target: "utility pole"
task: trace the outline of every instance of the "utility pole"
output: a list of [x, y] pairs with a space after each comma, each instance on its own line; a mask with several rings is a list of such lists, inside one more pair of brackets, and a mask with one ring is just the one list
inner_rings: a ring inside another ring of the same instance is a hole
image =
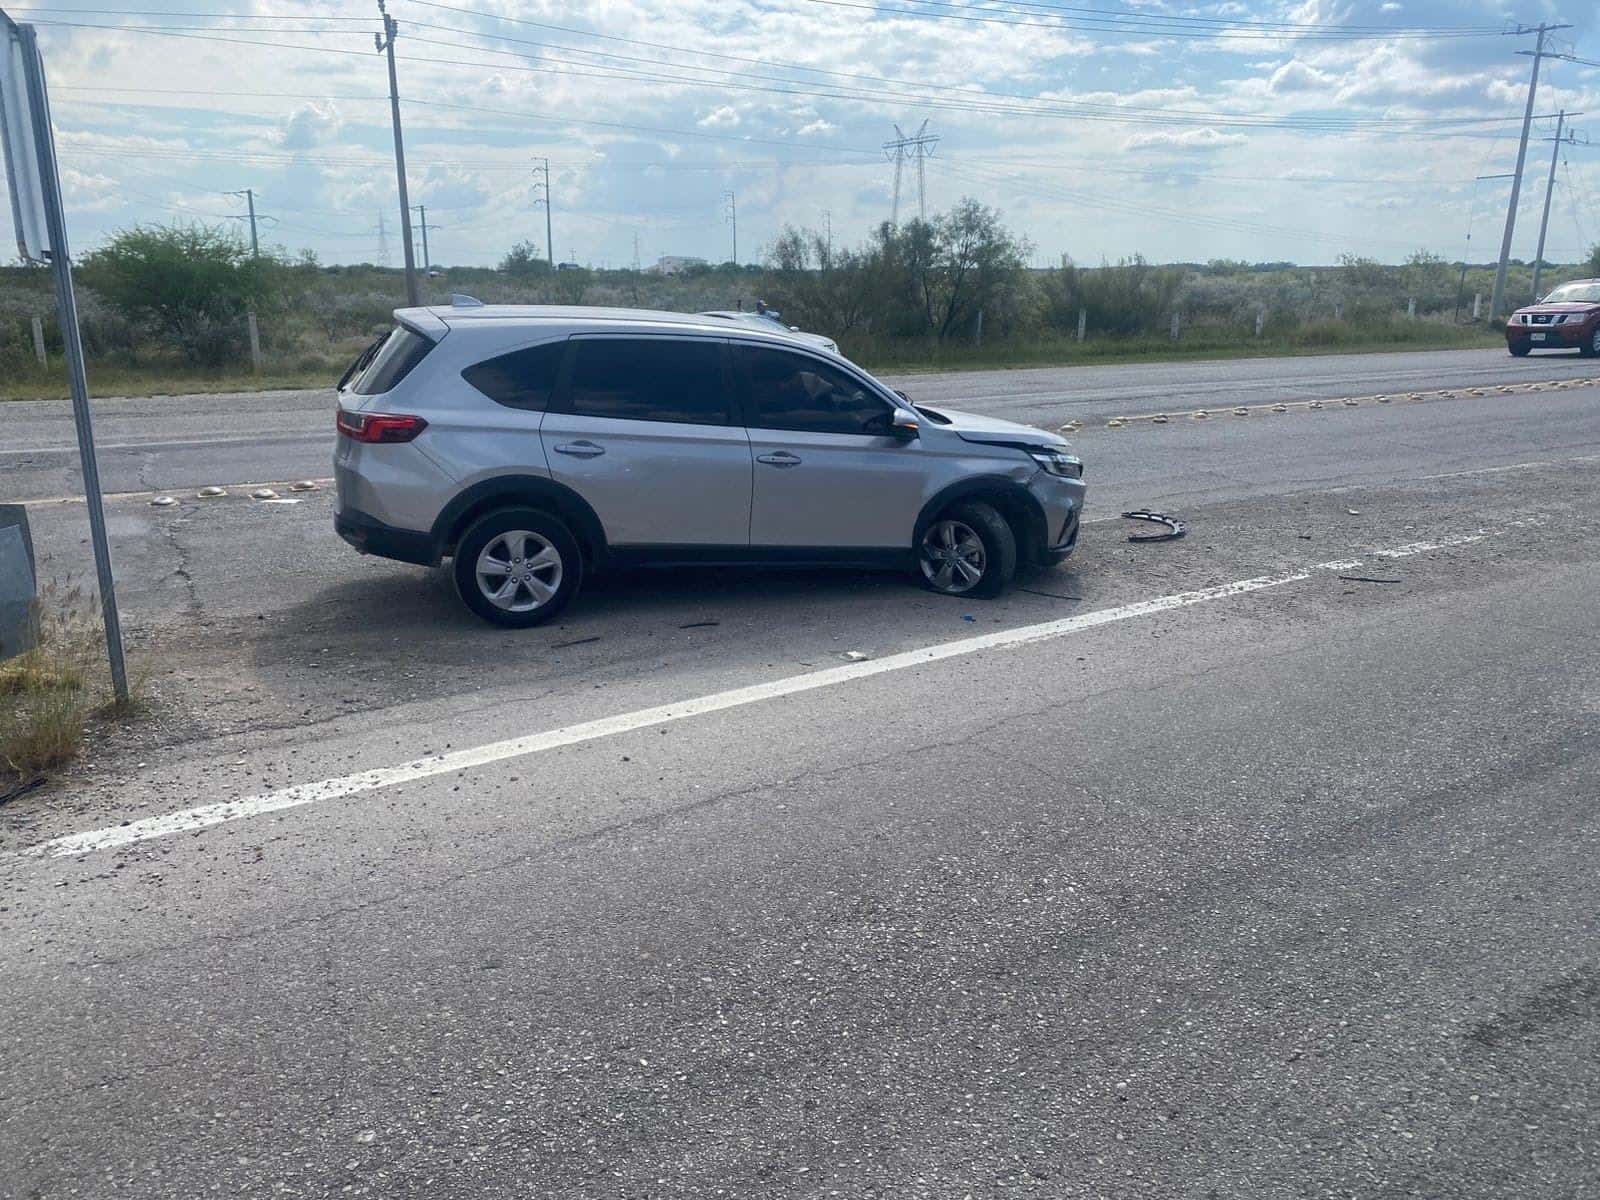
[[730, 224], [732, 232], [732, 264], [738, 266], [736, 197], [734, 192], [730, 190], [723, 193], [723, 197], [725, 204], [725, 219]]
[[537, 161], [541, 164], [536, 170], [535, 175], [542, 174], [542, 181], [534, 185], [535, 198], [534, 203], [536, 207], [542, 204], [546, 214], [547, 254], [550, 270], [554, 270], [556, 265], [553, 250], [552, 217], [551, 213], [552, 207], [548, 157], [544, 157]]
[[1503, 299], [1507, 269], [1514, 233], [1516, 213], [1535, 102], [1541, 62], [1546, 53], [1544, 48], [1549, 32], [1572, 27], [1565, 24], [1542, 24], [1535, 27], [1519, 25], [1514, 32], [1518, 37], [1534, 31], [1537, 35], [1536, 49], [1532, 52], [1518, 51], [1519, 54], [1532, 54], [1533, 62], [1515, 170], [1513, 178], [1500, 254], [1487, 319], [1492, 322], [1499, 310]]
[[377, 0], [384, 27], [383, 35], [374, 34], [376, 50], [386, 53], [389, 82], [393, 133], [395, 152], [405, 270], [405, 283], [408, 307], [419, 307], [420, 303], [411, 231], [402, 128], [394, 50], [398, 26], [386, 9], [386, 0]]
[[831, 211], [824, 209], [822, 214], [825, 226], [825, 257], [824, 268], [831, 268], [832, 250]]
[[1552, 152], [1538, 240], [1538, 246], [1533, 266], [1532, 299], [1536, 304], [1539, 299], [1539, 289], [1556, 169], [1562, 144], [1576, 144], [1577, 138], [1570, 132], [1564, 137], [1563, 132], [1566, 117], [1584, 115], [1580, 113], [1569, 113], [1563, 110], [1558, 113], [1555, 135], [1552, 139]]
[[412, 206], [412, 210], [419, 213], [419, 220], [416, 227], [421, 230], [424, 272], [431, 270], [431, 259], [429, 249], [428, 233], [430, 229], [437, 229], [441, 227], [430, 225], [426, 220], [426, 205]]
[[253, 258], [259, 257], [259, 246], [256, 214], [253, 196], [253, 189], [247, 188], [230, 194], [236, 195], [243, 195], [247, 201], [252, 253]]

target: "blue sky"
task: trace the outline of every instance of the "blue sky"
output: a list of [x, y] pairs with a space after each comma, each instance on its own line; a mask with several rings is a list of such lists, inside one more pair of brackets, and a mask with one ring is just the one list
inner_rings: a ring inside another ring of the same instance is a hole
[[[389, 0], [401, 30], [397, 44], [412, 203], [426, 204], [434, 262], [493, 265], [516, 239], [544, 240], [531, 161], [550, 158], [557, 257], [615, 267], [674, 253], [726, 259], [733, 239], [722, 196], [736, 194], [739, 258], [755, 262], [785, 224], [831, 229], [837, 243], [856, 243], [891, 212], [894, 172], [881, 143], [924, 122], [940, 139], [924, 167], [930, 212], [969, 195], [993, 206], [1034, 245], [1036, 263], [1120, 258], [1332, 261], [1342, 252], [1394, 261], [1419, 248], [1459, 259], [1470, 228], [1475, 261], [1496, 254], [1508, 181], [1473, 178], [1512, 170], [1534, 38], [1503, 35], [1508, 20], [1573, 22], [1553, 43], [1575, 57], [1600, 60], [1597, 7], [1536, 0], [1319, 0], [1196, 4], [1100, 0], [437, 0]], [[76, 250], [130, 224], [236, 220], [254, 188], [265, 243], [315, 251], [324, 262], [381, 261], [379, 223], [386, 224], [388, 261], [401, 258], [384, 61], [374, 50], [375, 0], [0, 0], [14, 18], [40, 25]], [[1597, 145], [1571, 148], [1558, 171], [1548, 256], [1572, 260], [1600, 237], [1600, 67], [1547, 60], [1536, 111], [1581, 110]], [[1531, 146], [1515, 253], [1531, 258], [1551, 143]], [[907, 164], [901, 214], [917, 209], [916, 170]]]

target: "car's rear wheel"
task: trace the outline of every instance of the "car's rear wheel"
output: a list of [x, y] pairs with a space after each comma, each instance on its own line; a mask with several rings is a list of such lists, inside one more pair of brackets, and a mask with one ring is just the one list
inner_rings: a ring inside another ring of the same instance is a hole
[[581, 582], [583, 567], [576, 540], [561, 520], [538, 509], [501, 509], [479, 518], [461, 535], [451, 567], [459, 596], [470, 609], [485, 620], [507, 627], [530, 627], [552, 618], [567, 605]]
[[1596, 327], [1584, 342], [1580, 343], [1579, 349], [1581, 354], [1586, 357], [1593, 357], [1600, 356], [1600, 323], [1597, 323]]
[[1000, 594], [1016, 573], [1017, 561], [1016, 535], [999, 511], [984, 502], [968, 502], [951, 507], [928, 525], [918, 547], [919, 569], [924, 582], [933, 591], [947, 595], [991, 598]]
[[1510, 344], [1508, 347], [1510, 355], [1517, 357], [1524, 357], [1530, 354], [1531, 349], [1531, 345], [1524, 343], [1522, 344]]

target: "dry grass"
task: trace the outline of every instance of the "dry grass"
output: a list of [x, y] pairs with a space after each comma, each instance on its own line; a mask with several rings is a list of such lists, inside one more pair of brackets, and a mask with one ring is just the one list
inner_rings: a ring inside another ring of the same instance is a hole
[[82, 747], [89, 722], [96, 712], [112, 707], [103, 671], [98, 669], [103, 657], [103, 637], [96, 615], [94, 598], [77, 587], [49, 585], [44, 589], [36, 610], [37, 644], [33, 650], [0, 665], [0, 776], [7, 772], [27, 779], [69, 763]]

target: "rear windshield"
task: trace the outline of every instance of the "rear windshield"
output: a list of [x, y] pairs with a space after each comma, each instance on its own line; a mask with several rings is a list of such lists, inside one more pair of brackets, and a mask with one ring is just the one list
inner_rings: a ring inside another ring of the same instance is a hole
[[371, 360], [355, 378], [352, 389], [358, 395], [375, 395], [390, 391], [409, 374], [435, 345], [430, 339], [404, 326], [397, 326], [387, 336]]

